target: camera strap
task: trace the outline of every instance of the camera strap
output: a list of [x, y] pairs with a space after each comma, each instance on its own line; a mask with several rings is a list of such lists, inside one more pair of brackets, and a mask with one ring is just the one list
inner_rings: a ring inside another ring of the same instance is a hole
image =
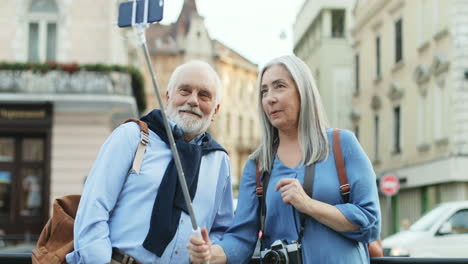
[[[257, 164], [256, 165], [256, 194], [259, 200], [260, 212], [260, 240], [263, 233], [266, 214], [266, 204], [265, 199], [266, 195], [266, 191], [268, 187], [269, 178], [270, 174], [267, 172], [260, 172], [260, 171]], [[264, 180], [264, 186], [262, 186], [261, 178], [265, 179]]]
[[[266, 215], [266, 196], [269, 180], [270, 174], [266, 172], [260, 172], [257, 163], [256, 165], [256, 194], [259, 200], [260, 210], [260, 233], [262, 236], [264, 228]], [[314, 180], [315, 170], [315, 162], [305, 168], [304, 182], [303, 187], [305, 192], [311, 197], [312, 197], [313, 184]], [[299, 232], [298, 242], [301, 243], [302, 238], [304, 233], [305, 221], [307, 217], [304, 213], [300, 213], [300, 220], [301, 224]], [[262, 178], [264, 183], [262, 187], [262, 185]]]
[[[306, 167], [305, 171], [303, 188], [307, 195], [312, 198], [313, 187], [315, 172], [315, 163], [312, 164]], [[307, 216], [306, 214], [300, 213], [300, 219], [301, 225], [298, 240], [299, 243], [301, 243], [304, 232], [305, 227], [305, 223]]]

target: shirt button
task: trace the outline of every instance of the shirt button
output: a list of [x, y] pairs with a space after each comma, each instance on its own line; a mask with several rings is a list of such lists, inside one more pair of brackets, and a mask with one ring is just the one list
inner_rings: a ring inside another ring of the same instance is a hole
[[183, 218], [180, 222], [182, 225], [184, 222]]
[[179, 251], [177, 250], [176, 249], [175, 254], [179, 254]]

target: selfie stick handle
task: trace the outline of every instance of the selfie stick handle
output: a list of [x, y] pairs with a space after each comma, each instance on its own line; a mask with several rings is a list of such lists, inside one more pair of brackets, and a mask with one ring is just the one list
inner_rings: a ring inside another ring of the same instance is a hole
[[145, 0], [145, 13], [144, 22], [135, 24], [136, 2], [135, 0], [134, 2], [132, 18], [132, 25], [136, 33], [139, 38], [151, 76], [153, 85], [160, 107], [160, 111], [162, 115], [165, 128], [169, 141], [175, 163], [177, 169], [179, 182], [181, 186], [184, 198], [191, 220], [193, 230], [199, 230], [199, 228], [196, 220], [191, 201], [185, 178], [180, 159], [176, 146], [175, 142], [165, 111], [161, 96], [158, 87], [156, 78], [153, 69], [148, 50], [146, 43], [145, 33], [145, 29], [149, 26], [147, 22], [147, 18], [148, 0]]

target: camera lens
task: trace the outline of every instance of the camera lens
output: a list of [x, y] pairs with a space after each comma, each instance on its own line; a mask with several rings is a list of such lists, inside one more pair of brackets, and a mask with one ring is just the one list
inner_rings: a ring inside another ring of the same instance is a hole
[[267, 264], [277, 264], [286, 263], [286, 260], [284, 254], [281, 252], [273, 250], [272, 250], [265, 254], [265, 255], [263, 258], [262, 263]]

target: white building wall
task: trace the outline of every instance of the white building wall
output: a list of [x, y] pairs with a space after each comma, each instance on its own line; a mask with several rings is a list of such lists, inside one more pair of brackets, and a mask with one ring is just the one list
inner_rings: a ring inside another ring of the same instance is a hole
[[[468, 68], [468, 28], [468, 2], [456, 0], [443, 1], [427, 0], [375, 1], [359, 0], [354, 11], [356, 24], [353, 30], [353, 43], [354, 53], [360, 55], [360, 89], [353, 99], [354, 106], [361, 115], [357, 123], [360, 127], [360, 141], [366, 151], [373, 151], [378, 143], [379, 157], [371, 156], [378, 178], [387, 173], [393, 173], [402, 180], [400, 193], [397, 198], [399, 206], [398, 211], [400, 221], [404, 218], [410, 219], [441, 202], [467, 199], [468, 171], [468, 82], [463, 75]], [[393, 144], [393, 109], [396, 105], [401, 107], [401, 153], [394, 153]], [[403, 22], [403, 61], [395, 63], [395, 22], [401, 18]], [[381, 36], [381, 77], [377, 78], [375, 68], [375, 36]], [[380, 118], [379, 139], [376, 143], [373, 138], [374, 130], [373, 122], [375, 114]], [[389, 223], [383, 222], [385, 231]], [[417, 204], [422, 207], [419, 213]]]
[[71, 113], [54, 113], [52, 135], [52, 143], [51, 150], [52, 154], [51, 165], [51, 193], [50, 191], [51, 202], [55, 198], [70, 194], [77, 194], [81, 193], [85, 178], [88, 174], [93, 164], [101, 146], [109, 135], [112, 128], [110, 121], [111, 114], [92, 114], [94, 115]]
[[[305, 61], [309, 66], [316, 80], [329, 121], [331, 127], [338, 127], [352, 130], [353, 128], [350, 117], [352, 107], [353, 77], [352, 73], [353, 59], [350, 36], [348, 29], [352, 27], [353, 19], [351, 15], [354, 2], [350, 0], [332, 1], [310, 1], [305, 1], [294, 25], [294, 48], [296, 55]], [[340, 38], [334, 38], [331, 31], [332, 23], [332, 9], [345, 9], [345, 36]]]
[[[96, 0], [82, 0], [78, 1], [64, 0], [56, 0], [57, 5], [59, 10], [57, 18], [57, 40], [56, 61], [62, 63], [70, 63], [75, 62], [80, 64], [87, 63], [127, 64], [127, 53], [125, 43], [127, 40], [123, 30], [119, 29], [116, 24], [117, 20], [118, 1]], [[0, 50], [0, 60], [25, 62], [27, 60], [28, 48], [28, 12], [31, 0], [4, 0], [0, 12], [0, 21], [2, 24], [2, 30], [0, 34], [0, 41], [8, 44]]]
[[[128, 117], [128, 107], [133, 115], [137, 114], [134, 97], [128, 96], [109, 96], [101, 101], [104, 96], [94, 95], [28, 94], [4, 94], [2, 99], [10, 102], [19, 101], [24, 102], [47, 101], [54, 101], [53, 114], [51, 158], [50, 193], [50, 210], [54, 198], [68, 194], [81, 193], [84, 179], [88, 173], [98, 153], [100, 147], [122, 116]], [[126, 41], [132, 41], [126, 37], [125, 32], [117, 27], [117, 10], [119, 1], [99, 0], [55, 0], [58, 7], [57, 26], [56, 62], [61, 63], [96, 64], [94, 63], [126, 65], [127, 61]], [[0, 61], [17, 62], [26, 62], [28, 54], [28, 11], [32, 0], [3, 0], [0, 9], [0, 44]]]
[[452, 0], [454, 5], [451, 11], [453, 19], [452, 25], [453, 35], [457, 37], [454, 40], [453, 55], [456, 60], [453, 60], [453, 76], [454, 92], [452, 97], [453, 113], [454, 113], [452, 121], [454, 125], [454, 128], [452, 132], [455, 153], [461, 155], [468, 155], [468, 79], [463, 75], [468, 69], [468, 26], [468, 2], [461, 0]]

